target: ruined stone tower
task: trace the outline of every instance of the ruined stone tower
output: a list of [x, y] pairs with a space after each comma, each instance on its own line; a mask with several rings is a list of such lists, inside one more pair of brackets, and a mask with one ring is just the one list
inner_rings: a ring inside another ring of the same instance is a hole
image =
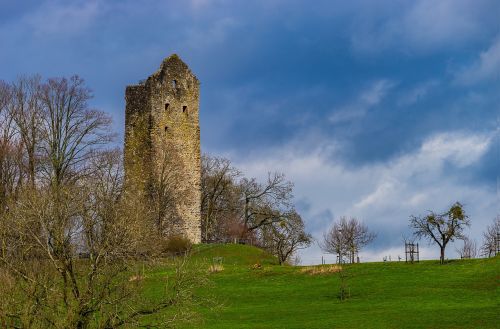
[[199, 243], [201, 239], [201, 190], [200, 183], [201, 177], [199, 111], [199, 81], [182, 60], [174, 54], [164, 60], [159, 69], [143, 82], [126, 87], [125, 143], [125, 164], [126, 186], [139, 198], [143, 198], [144, 202], [149, 202], [155, 210], [160, 229], [166, 235], [184, 235], [194, 243]]

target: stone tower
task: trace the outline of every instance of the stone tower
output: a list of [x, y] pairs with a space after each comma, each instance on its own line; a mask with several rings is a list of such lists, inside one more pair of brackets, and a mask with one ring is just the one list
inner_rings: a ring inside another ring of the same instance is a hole
[[175, 53], [164, 60], [157, 71], [141, 83], [126, 87], [125, 144], [125, 163], [126, 187], [137, 196], [152, 204], [158, 218], [158, 224], [165, 235], [184, 235], [194, 243], [199, 243], [201, 239], [201, 182], [199, 107], [199, 81], [189, 68]]

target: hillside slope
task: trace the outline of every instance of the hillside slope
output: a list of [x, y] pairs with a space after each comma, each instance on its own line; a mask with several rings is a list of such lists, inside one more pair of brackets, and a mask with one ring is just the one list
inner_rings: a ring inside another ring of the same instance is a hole
[[[192, 259], [222, 262], [224, 268], [221, 272], [209, 274], [213, 284], [199, 291], [203, 296], [214, 296], [222, 307], [216, 311], [212, 308], [200, 308], [204, 321], [198, 324], [198, 328], [373, 328], [498, 328], [499, 319], [499, 290], [500, 258], [452, 261], [442, 266], [436, 261], [426, 261], [414, 264], [397, 263], [369, 263], [350, 265], [344, 268], [351, 297], [342, 303], [338, 298], [340, 281], [338, 273], [310, 275], [303, 267], [277, 266], [273, 257], [256, 248], [238, 245], [220, 246], [201, 246], [195, 253]], [[258, 269], [257, 262], [263, 266]]]

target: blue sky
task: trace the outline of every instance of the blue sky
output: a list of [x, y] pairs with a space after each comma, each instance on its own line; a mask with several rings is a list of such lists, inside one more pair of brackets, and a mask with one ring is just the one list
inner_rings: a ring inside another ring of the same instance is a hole
[[[203, 151], [228, 157], [249, 176], [265, 177], [268, 171], [283, 171], [295, 184], [296, 201], [310, 232], [319, 239], [333, 220], [343, 215], [359, 217], [378, 233], [378, 239], [361, 255], [364, 260], [380, 260], [383, 255], [401, 255], [401, 235], [406, 232], [409, 214], [423, 214], [430, 209], [440, 211], [458, 200], [464, 203], [473, 223], [469, 234], [479, 242], [484, 229], [500, 211], [499, 181], [500, 163], [500, 2], [492, 0], [324, 1], [267, 0], [263, 1], [188, 0], [180, 1], [53, 1], [0, 1], [0, 79], [11, 81], [21, 74], [39, 73], [46, 77], [80, 74], [94, 91], [93, 106], [112, 114], [116, 131], [123, 135], [125, 86], [144, 78], [156, 70], [163, 58], [177, 52], [201, 81], [201, 130]], [[321, 251], [315, 246], [301, 253], [305, 263], [320, 260]], [[424, 248], [424, 257], [438, 257], [438, 249]], [[453, 245], [448, 254], [455, 254]]]

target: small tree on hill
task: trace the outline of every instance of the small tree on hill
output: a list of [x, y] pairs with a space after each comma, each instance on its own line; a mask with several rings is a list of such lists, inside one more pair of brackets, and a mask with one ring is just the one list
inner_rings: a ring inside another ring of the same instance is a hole
[[279, 222], [273, 222], [270, 224], [262, 227], [262, 239], [263, 247], [273, 254], [278, 257], [280, 265], [290, 261], [295, 252], [300, 249], [307, 248], [312, 243], [312, 236], [305, 232], [305, 228], [304, 223], [300, 215], [294, 210], [283, 215], [283, 220]]
[[345, 256], [349, 262], [354, 263], [356, 254], [360, 251], [362, 247], [373, 241], [377, 234], [369, 231], [368, 227], [356, 218], [350, 218], [349, 220], [345, 217], [341, 217], [339, 221], [335, 222], [328, 232], [325, 233], [323, 237], [323, 241], [320, 246], [324, 252], [336, 254], [341, 264]]
[[469, 237], [464, 237], [463, 240], [463, 244], [461, 248], [457, 249], [457, 251], [462, 259], [476, 258], [478, 253], [477, 245], [475, 241], [470, 239]]
[[284, 219], [281, 215], [291, 210], [291, 203], [293, 196], [292, 192], [293, 186], [291, 182], [286, 180], [284, 174], [278, 173], [269, 173], [266, 184], [260, 184], [255, 178], [249, 179], [244, 177], [240, 182], [240, 186], [243, 217], [243, 223], [248, 231], [253, 231], [270, 224], [274, 222], [280, 222]]
[[498, 249], [500, 243], [499, 239], [500, 231], [500, 214], [493, 221], [493, 223], [487, 227], [487, 231], [483, 232], [483, 236], [484, 240], [482, 245], [481, 250], [482, 255], [489, 257], [494, 256]]
[[469, 217], [466, 215], [462, 203], [457, 202], [451, 206], [449, 210], [441, 214], [438, 214], [431, 211], [427, 216], [410, 216], [410, 226], [414, 231], [414, 236], [417, 238], [426, 238], [431, 242], [435, 242], [440, 248], [440, 263], [443, 264], [445, 255], [445, 249], [448, 243], [457, 239], [463, 239], [464, 237], [463, 230], [470, 225]]
[[[241, 203], [239, 201], [239, 191], [236, 180], [241, 176], [241, 172], [232, 165], [229, 159], [203, 154], [201, 160], [201, 183], [202, 197], [201, 202], [202, 232], [202, 240], [205, 242], [224, 242], [228, 237], [228, 228], [235, 224], [235, 219], [238, 215]], [[244, 234], [244, 230], [236, 235], [240, 237]]]

